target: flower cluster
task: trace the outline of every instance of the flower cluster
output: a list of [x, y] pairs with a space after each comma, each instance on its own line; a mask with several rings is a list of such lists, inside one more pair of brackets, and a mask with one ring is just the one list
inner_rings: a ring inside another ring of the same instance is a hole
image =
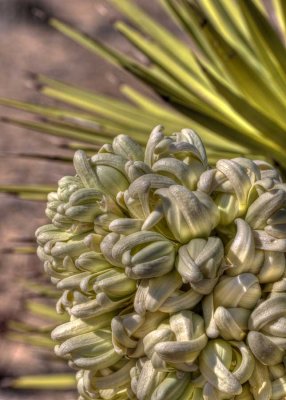
[[239, 158], [218, 161], [214, 168], [209, 168], [204, 147], [199, 137], [192, 130], [186, 129], [165, 137], [160, 126], [152, 131], [145, 151], [128, 136], [120, 135], [89, 159], [83, 151], [77, 151], [74, 158], [75, 176], [66, 176], [60, 180], [57, 192], [49, 194], [46, 214], [52, 223], [37, 229], [38, 254], [53, 283], [63, 292], [57, 304], [58, 312], [68, 312], [70, 321], [55, 328], [51, 335], [57, 343], [55, 351], [77, 370], [79, 399], [199, 400], [230, 399], [280, 400], [286, 396], [285, 350], [286, 346], [286, 284], [285, 263], [286, 241], [286, 187], [277, 171], [266, 162]]

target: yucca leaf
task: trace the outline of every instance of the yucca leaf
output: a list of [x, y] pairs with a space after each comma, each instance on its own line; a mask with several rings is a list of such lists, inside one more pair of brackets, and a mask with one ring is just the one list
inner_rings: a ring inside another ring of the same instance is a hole
[[83, 113], [76, 111], [64, 109], [57, 107], [44, 106], [37, 104], [30, 103], [24, 102], [14, 99], [0, 98], [0, 105], [20, 110], [39, 115], [49, 118], [49, 117], [62, 119], [69, 118], [77, 120], [78, 119], [87, 119], [93, 117], [89, 114]]
[[[130, 122], [130, 118], [138, 118], [143, 124], [144, 120], [138, 109], [129, 103], [125, 102], [126, 101], [116, 99], [92, 92], [85, 90], [79, 88], [74, 86], [68, 85], [62, 82], [45, 77], [39, 74], [38, 81], [43, 84], [43, 93], [46, 87], [61, 91], [82, 101], [89, 107], [90, 111], [102, 114], [106, 114], [108, 118], [115, 116], [117, 117], [119, 113], [124, 113], [124, 115], [121, 115], [123, 123], [127, 121]], [[152, 119], [149, 117], [150, 121]], [[144, 128], [146, 125], [144, 123]]]
[[[168, 56], [161, 48], [161, 47], [149, 41], [133, 29], [120, 21], [116, 23], [115, 27], [122, 33], [139, 49], [150, 58], [150, 60], [161, 68], [165, 73], [169, 74], [172, 79], [185, 90], [190, 90], [193, 95], [197, 98], [196, 107], [205, 112], [211, 116], [215, 116], [216, 114], [213, 110], [213, 108], [228, 108], [227, 104], [218, 99], [214, 92], [206, 87], [198, 81], [197, 77], [190, 73], [185, 69], [177, 64], [176, 60]], [[226, 121], [226, 117], [225, 119], [218, 115], [217, 117]], [[201, 100], [202, 97], [205, 101]]]
[[[257, 128], [257, 135], [251, 135], [251, 139], [252, 138], [257, 141], [258, 145], [261, 149], [265, 146], [271, 148], [278, 160], [283, 164], [285, 164], [285, 157], [283, 147], [285, 140], [286, 131], [282, 129], [273, 121], [272, 121], [249, 104], [241, 97], [232, 92], [220, 82], [210, 75], [209, 76], [218, 92], [238, 111], [246, 118], [253, 127]], [[273, 137], [270, 139], [267, 138], [267, 132], [271, 132]]]
[[220, 2], [225, 11], [228, 15], [231, 20], [232, 24], [236, 26], [237, 30], [239, 30], [242, 35], [244, 35], [245, 38], [248, 42], [249, 38], [249, 33], [247, 29], [246, 24], [240, 9], [238, 6], [237, 2], [231, 2], [227, 0], [220, 0]]
[[194, 51], [201, 63], [206, 62], [212, 70], [212, 72], [222, 79], [224, 80], [224, 77], [222, 75], [221, 63], [213, 50], [204, 36], [200, 34], [201, 24], [205, 24], [203, 19], [200, 24], [192, 15], [189, 11], [189, 7], [187, 3], [169, 0], [161, 0], [161, 2], [172, 18], [177, 22], [178, 26], [183, 28], [190, 36], [192, 40], [195, 44]]
[[235, 154], [241, 154], [248, 150], [240, 146], [235, 144], [226, 138], [217, 137], [215, 143], [211, 130], [208, 130], [196, 123], [196, 121], [183, 115], [177, 114], [173, 111], [171, 115], [170, 110], [169, 110], [157, 104], [154, 100], [150, 100], [149, 98], [144, 96], [133, 88], [127, 85], [121, 86], [121, 91], [128, 97], [133, 101], [148, 111], [156, 114], [160, 120], [164, 120], [169, 127], [169, 120], [176, 120], [178, 125], [183, 126], [188, 126], [192, 123], [193, 128], [199, 130], [205, 142], [210, 149], [224, 150], [228, 150], [232, 152], [238, 152]]
[[49, 337], [46, 336], [42, 333], [38, 334], [34, 334], [30, 333], [28, 335], [21, 333], [14, 333], [10, 332], [6, 335], [9, 340], [18, 342], [34, 346], [40, 348], [46, 348], [51, 350], [51, 352], [55, 345], [55, 344], [53, 340]]
[[51, 284], [41, 284], [35, 281], [36, 282], [32, 282], [29, 280], [23, 280], [21, 283], [23, 287], [27, 289], [30, 293], [34, 293], [42, 297], [42, 296], [46, 298], [58, 298], [59, 292], [58, 290], [54, 288]]
[[118, 65], [119, 61], [122, 66], [131, 62], [131, 59], [123, 55], [119, 52], [115, 50], [111, 50], [101, 43], [95, 39], [91, 38], [87, 35], [80, 32], [68, 25], [60, 21], [55, 18], [51, 18], [49, 22], [51, 26], [61, 32], [65, 35], [81, 45], [91, 51], [94, 52], [113, 64]]
[[136, 27], [153, 39], [174, 59], [191, 73], [195, 74], [200, 81], [207, 86], [209, 86], [208, 82], [201, 70], [196, 59], [188, 47], [182, 41], [178, 39], [160, 24], [145, 13], [130, 0], [109, 0], [120, 12], [127, 16], [129, 20], [136, 24]]
[[[228, 14], [224, 8], [222, 3], [218, 0], [200, 0], [199, 7], [204, 11], [206, 15], [210, 20], [216, 29], [229, 44], [238, 52], [248, 59], [251, 63], [255, 64], [255, 60], [251, 49], [243, 35], [236, 27], [232, 22]], [[237, 7], [234, 3], [232, 7]]]
[[[235, 86], [248, 100], [253, 106], [257, 108], [263, 113], [267, 114], [271, 119], [275, 120], [283, 127], [286, 123], [285, 108], [270, 85], [263, 80], [258, 72], [229, 45], [207, 21], [200, 33], [205, 36], [215, 52], [216, 52], [222, 63], [226, 73], [233, 82]], [[193, 9], [189, 9], [196, 18], [200, 18], [199, 13]], [[272, 107], [268, 107], [270, 103]]]
[[271, 75], [276, 91], [280, 96], [280, 100], [285, 104], [285, 98], [286, 82], [285, 77], [286, 61], [285, 48], [281, 42], [277, 34], [257, 8], [249, 1], [240, 0], [238, 3], [241, 9], [251, 36], [251, 42], [263, 66], [264, 63], [266, 69]]
[[[107, 118], [111, 118], [111, 121], [116, 122], [117, 126], [121, 126], [123, 130], [124, 129], [132, 129], [132, 122], [135, 117], [129, 118], [122, 111], [120, 112], [118, 111], [114, 112], [109, 108], [105, 106], [102, 106], [97, 103], [80, 99], [76, 95], [62, 92], [53, 88], [45, 87], [41, 92], [46, 95], [55, 99], [60, 100], [72, 105], [86, 109], [90, 111], [101, 113]], [[142, 133], [150, 127], [151, 123], [148, 124], [148, 121], [142, 121], [142, 114], [138, 120], [133, 125], [133, 129], [136, 130], [138, 138], [142, 140]]]
[[174, 85], [166, 76], [160, 77], [150, 68], [148, 68], [140, 64], [133, 59], [124, 55], [85, 35], [57, 20], [53, 19], [49, 22], [53, 27], [83, 46], [102, 57], [106, 60], [116, 65], [125, 69], [133, 74], [144, 82], [149, 84], [151, 87], [155, 87], [160, 94], [166, 96], [184, 98], [191, 100], [189, 94]]
[[250, 0], [259, 10], [262, 14], [266, 16], [267, 14], [267, 13], [264, 2], [260, 0]]
[[37, 375], [23, 376], [18, 378], [6, 380], [5, 385], [6, 387], [10, 387], [15, 389], [44, 390], [48, 389], [49, 390], [66, 390], [75, 389], [76, 385], [76, 381], [74, 373], [70, 374], [63, 374], [58, 373], [58, 374], [41, 375]]
[[[145, 98], [145, 106], [147, 102], [151, 105], [145, 113], [142, 112], [142, 103], [135, 102], [141, 106], [140, 112], [134, 106], [132, 110], [128, 104], [127, 114], [133, 112], [132, 118], [138, 121], [138, 113], [141, 112], [141, 120], [143, 114], [145, 119], [149, 125], [143, 130], [142, 128], [142, 143], [147, 131], [150, 130], [152, 127], [160, 122], [163, 115], [163, 113], [166, 118], [166, 125], [169, 130], [175, 130], [183, 124], [187, 124], [186, 126], [195, 124], [195, 122], [178, 113], [178, 115], [169, 112], [167, 108], [163, 107], [156, 107], [161, 109], [160, 115], [160, 119], [158, 113], [155, 112], [156, 102], [149, 98]], [[82, 94], [89, 98], [93, 100], [91, 106], [93, 107], [96, 101], [102, 102], [102, 112], [105, 113], [108, 108], [110, 99], [105, 97], [99, 97], [86, 92], [84, 93], [76, 88], [71, 88], [67, 85], [61, 82], [51, 80], [45, 77], [39, 79], [54, 87], [58, 87], [56, 98], [62, 97], [62, 92], [67, 91], [72, 94], [71, 98], [74, 103], [75, 99], [74, 94], [81, 96]], [[112, 100], [112, 107], [114, 108], [113, 115], [119, 115], [119, 119], [125, 106], [125, 103], [118, 102], [117, 100]], [[141, 142], [135, 132], [135, 130], [137, 133], [140, 128], [136, 123], [132, 123], [132, 119], [131, 118], [130, 127], [132, 130], [133, 136], [135, 135], [137, 139]], [[207, 141], [212, 144], [213, 138], [211, 133], [204, 135], [204, 129], [198, 125], [197, 129], [199, 129], [203, 136], [205, 136]], [[192, 118], [195, 119], [194, 115], [197, 115], [192, 113]], [[132, 98], [133, 102], [135, 100], [134, 95]], [[123, 90], [125, 94], [128, 92]], [[129, 93], [128, 97], [130, 97], [130, 89]], [[150, 121], [151, 117], [153, 120]], [[118, 119], [116, 122], [118, 123]], [[138, 95], [137, 98], [138, 101]], [[142, 101], [142, 95], [141, 98]], [[126, 123], [125, 126], [126, 129]]]
[[44, 133], [55, 136], [60, 137], [64, 137], [79, 140], [84, 142], [95, 143], [104, 142], [108, 141], [108, 138], [95, 130], [87, 129], [83, 129], [82, 127], [71, 124], [60, 122], [42, 121], [31, 121], [5, 117], [1, 119], [3, 122], [11, 124], [32, 130], [38, 132]]
[[28, 333], [34, 333], [46, 335], [48, 337], [50, 337], [50, 334], [51, 330], [57, 325], [50, 325], [43, 327], [37, 326], [33, 326], [29, 324], [23, 322], [17, 321], [9, 321], [8, 326], [8, 328], [19, 333], [27, 334]]
[[46, 194], [34, 193], [22, 191], [18, 195], [19, 198], [23, 200], [36, 201], [42, 201], [46, 202], [47, 198]]
[[[36, 252], [36, 246], [14, 246], [10, 248], [9, 247], [4, 249], [4, 252], [7, 253], [24, 254], [28, 255], [31, 254], [35, 254]], [[30, 198], [29, 198], [30, 200], [32, 199]]]
[[[227, 102], [223, 101], [223, 98], [204, 88], [194, 79], [185, 72], [180, 70], [176, 73], [174, 68], [168, 59], [164, 62], [164, 58], [157, 47], [152, 50], [153, 45], [144, 41], [142, 37], [132, 29], [121, 23], [119, 23], [120, 25], [119, 29], [123, 30], [128, 37], [136, 46], [142, 50], [151, 58], [155, 57], [157, 59], [151, 59], [154, 61], [163, 63], [163, 68], [170, 68], [175, 76], [179, 83], [188, 85], [188, 88], [192, 90], [195, 94], [208, 102], [213, 107], [219, 110], [221, 113], [217, 113], [212, 110], [206, 110], [204, 105], [204, 107], [200, 109], [212, 117], [216, 118], [228, 125], [236, 124], [237, 128], [244, 132], [249, 132], [255, 133], [252, 127], [230, 108]], [[226, 117], [222, 119], [222, 114]], [[197, 119], [193, 116], [194, 119]]]
[[[35, 104], [8, 99], [0, 99], [0, 104], [12, 108], [21, 110], [48, 118], [57, 119], [61, 122], [70, 123], [72, 127], [83, 127], [84, 129], [92, 127], [96, 131], [98, 135], [102, 134], [113, 137], [116, 134], [122, 132], [122, 128], [120, 128], [118, 123], [112, 123], [111, 118], [103, 118], [92, 113], [84, 113], [63, 109], [45, 106], [39, 106]], [[51, 92], [47, 89], [42, 88], [43, 92], [48, 91], [47, 96]], [[57, 97], [52, 90], [51, 97]], [[127, 110], [127, 103], [122, 102], [124, 107], [126, 105]], [[103, 111], [108, 106], [102, 106]], [[75, 105], [78, 105], [75, 99], [74, 101]], [[125, 130], [126, 126], [122, 125]], [[88, 141], [93, 139], [87, 138]], [[119, 114], [122, 114], [122, 109]], [[81, 96], [80, 91], [79, 94]]]
[[69, 319], [67, 316], [63, 314], [58, 314], [55, 309], [54, 305], [51, 306], [46, 304], [40, 303], [39, 301], [33, 300], [27, 300], [25, 304], [28, 311], [32, 312], [35, 315], [37, 315], [41, 317], [47, 318], [53, 321], [62, 323]]
[[176, 124], [182, 123], [189, 124], [193, 121], [185, 116], [173, 110], [169, 106], [168, 108], [162, 105], [155, 100], [149, 97], [144, 95], [139, 91], [128, 85], [124, 84], [120, 86], [120, 91], [128, 98], [133, 102], [139, 106], [141, 111], [154, 115], [154, 118], [161, 118], [164, 116], [167, 123], [173, 124], [178, 123]]
[[27, 192], [36, 193], [45, 193], [47, 194], [52, 191], [56, 189], [56, 187], [51, 185], [46, 185], [42, 184], [44, 185], [1, 185], [0, 188], [0, 192], [5, 192], [18, 193], [23, 191]]
[[201, 113], [192, 112], [192, 111], [184, 109], [184, 106], [178, 106], [179, 110], [180, 109], [198, 122], [212, 130], [215, 134], [225, 138], [229, 140], [233, 140], [243, 150], [239, 153], [241, 156], [250, 153], [255, 153], [259, 154], [264, 149], [263, 144], [256, 140], [251, 134], [247, 135], [239, 130], [235, 125], [232, 127], [227, 126], [220, 122]]
[[[137, 77], [148, 83], [162, 96], [168, 96], [168, 99], [175, 104], [179, 102], [185, 103], [193, 107], [198, 110], [202, 107], [207, 109], [207, 105], [189, 92], [190, 87], [186, 87], [176, 84], [177, 81], [166, 74], [162, 76], [162, 69], [161, 67], [158, 74], [158, 69], [152, 68], [147, 68], [124, 56], [120, 55], [113, 50], [95, 41], [76, 31], [72, 28], [56, 20], [52, 20], [51, 23], [54, 27], [71, 38], [83, 45], [87, 39], [86, 47], [110, 61], [110, 57], [104, 57], [105, 52], [112, 54], [113, 56], [112, 61], [116, 60], [116, 64], [125, 68], [130, 72], [134, 73]], [[65, 95], [59, 92], [58, 95], [53, 96], [53, 97], [67, 101], [73, 104], [75, 102], [71, 98], [67, 99]], [[194, 84], [198, 91], [200, 87], [194, 79], [185, 72], [184, 76]], [[215, 105], [215, 94], [211, 92], [207, 92], [213, 101], [213, 105]], [[101, 52], [103, 46], [105, 50], [104, 55], [102, 51]], [[217, 114], [217, 118], [223, 118], [223, 117]], [[218, 103], [223, 100], [217, 99]], [[198, 109], [198, 102], [200, 103], [200, 107]], [[152, 51], [154, 56], [156, 52]], [[227, 104], [223, 105], [227, 108]], [[148, 46], [145, 46], [145, 51]], [[212, 112], [209, 108], [209, 112], [212, 113]]]
[[211, 133], [206, 129], [187, 116], [180, 113], [170, 107], [163, 106], [155, 100], [149, 97], [144, 95], [139, 91], [135, 89], [128, 85], [121, 85], [120, 90], [123, 94], [140, 108], [141, 113], [153, 115], [154, 120], [159, 121], [163, 120], [165, 125], [170, 129], [177, 130], [179, 126], [188, 126], [192, 125], [194, 129], [199, 129], [202, 135], [210, 146], [213, 142], [213, 137]]
[[51, 185], [37, 184], [39, 185], [33, 184], [11, 185], [0, 184], [0, 192], [8, 193], [14, 195], [15, 195], [20, 198], [27, 200], [31, 200], [46, 201], [47, 199], [47, 194], [52, 191], [53, 191], [57, 188]]
[[279, 28], [280, 28], [280, 32], [283, 37], [284, 35], [284, 39], [283, 41], [285, 44], [286, 28], [286, 4], [284, 0], [272, 0], [273, 5]]

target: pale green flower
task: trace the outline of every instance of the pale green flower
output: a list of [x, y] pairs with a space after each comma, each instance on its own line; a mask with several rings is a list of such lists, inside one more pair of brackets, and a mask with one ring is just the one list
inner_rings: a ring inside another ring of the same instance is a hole
[[207, 239], [192, 239], [187, 245], [181, 246], [178, 252], [178, 256], [176, 262], [176, 267], [184, 282], [189, 282], [191, 287], [197, 292], [203, 294], [207, 294], [211, 292], [216, 284], [225, 267], [223, 262], [224, 252], [223, 244], [219, 238], [215, 237], [210, 237]]
[[61, 178], [58, 190], [49, 195], [46, 213], [51, 223], [37, 229], [38, 255], [52, 281], [62, 293], [56, 305], [58, 312], [66, 312], [71, 320], [53, 329], [52, 338], [56, 341], [55, 352], [77, 370], [79, 399], [200, 400], [282, 400], [286, 395], [286, 306], [286, 187], [277, 171], [265, 162], [238, 158], [218, 161], [214, 169], [209, 167], [202, 142], [192, 130], [184, 129], [165, 138], [160, 125], [153, 130], [145, 150], [128, 136], [120, 135], [89, 159], [83, 151], [76, 152], [74, 160], [76, 175]]

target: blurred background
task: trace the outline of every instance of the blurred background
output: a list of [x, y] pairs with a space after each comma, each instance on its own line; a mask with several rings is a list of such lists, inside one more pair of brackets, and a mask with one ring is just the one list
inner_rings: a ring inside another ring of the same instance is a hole
[[[119, 16], [104, 0], [0, 0], [0, 97], [5, 97], [43, 104], [57, 104], [38, 95], [31, 78], [31, 73], [39, 73], [92, 90], [118, 97], [117, 88], [120, 81], [133, 81], [130, 77], [114, 68], [49, 27], [45, 19], [45, 15], [53, 15], [75, 25], [80, 29], [113, 46], [129, 52], [134, 52], [120, 36], [113, 31], [110, 23]], [[38, 296], [26, 288], [27, 282], [37, 282], [45, 284], [46, 280], [42, 273], [42, 265], [34, 254], [17, 254], [14, 250], [15, 246], [28, 247], [32, 244], [35, 229], [47, 221], [44, 215], [45, 203], [41, 202], [21, 200], [15, 196], [0, 193], [0, 233], [1, 237], [0, 284], [0, 400], [33, 399], [39, 398], [43, 400], [52, 398], [64, 400], [76, 398], [75, 392], [71, 391], [56, 392], [42, 391], [40, 396], [38, 391], [9, 388], [12, 379], [22, 375], [72, 372], [53, 356], [50, 343], [39, 348], [22, 344], [17, 339], [17, 335], [10, 337], [8, 333], [13, 321], [30, 322], [43, 327], [47, 326], [47, 318], [42, 319], [41, 312], [37, 318], [28, 311], [24, 303]], [[72, 155], [71, 151], [66, 148], [65, 140], [30, 131], [0, 122], [0, 184], [45, 183], [55, 186], [59, 178], [65, 175], [73, 174], [70, 164], [57, 160], [57, 156]], [[136, 1], [156, 15], [160, 12], [159, 8], [150, 1]], [[0, 117], [13, 116], [21, 117], [21, 112], [12, 111], [4, 107], [0, 107]], [[42, 155], [47, 159], [38, 159]]]

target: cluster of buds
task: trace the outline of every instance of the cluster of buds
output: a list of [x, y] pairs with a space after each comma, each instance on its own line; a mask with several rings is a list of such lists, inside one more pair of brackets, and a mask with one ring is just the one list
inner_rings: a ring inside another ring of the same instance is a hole
[[239, 158], [218, 161], [214, 168], [209, 168], [205, 149], [200, 139], [192, 130], [186, 129], [165, 137], [161, 126], [152, 131], [145, 150], [128, 136], [118, 135], [111, 144], [104, 145], [95, 156], [88, 158], [83, 151], [77, 151], [74, 158], [75, 175], [61, 178], [58, 191], [49, 195], [46, 213], [52, 223], [37, 229], [38, 254], [53, 282], [62, 292], [57, 304], [57, 312], [66, 312], [71, 320], [52, 331], [56, 354], [64, 358], [77, 372], [79, 399], [200, 400], [230, 399], [239, 400], [283, 400], [286, 395], [286, 275], [285, 270], [286, 234], [286, 189], [277, 170], [265, 162]]

